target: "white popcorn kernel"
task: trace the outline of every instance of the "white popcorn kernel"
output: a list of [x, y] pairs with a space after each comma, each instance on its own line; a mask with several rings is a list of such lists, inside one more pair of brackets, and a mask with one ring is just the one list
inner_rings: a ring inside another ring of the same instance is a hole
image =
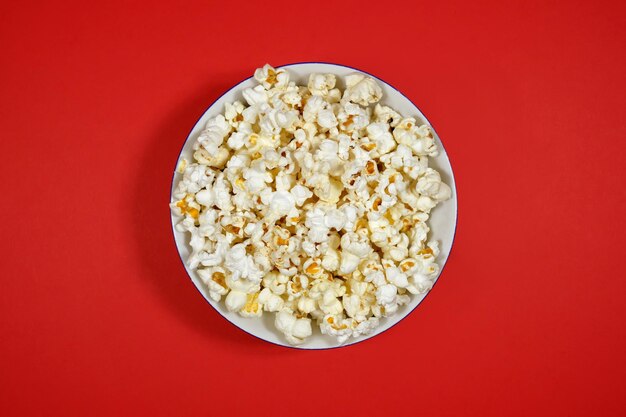
[[254, 74], [254, 78], [266, 89], [277, 88], [282, 88], [286, 86], [289, 82], [289, 73], [282, 68], [276, 69], [267, 64], [261, 68], [257, 69]]
[[291, 91], [284, 93], [281, 98], [283, 102], [292, 107], [300, 107], [302, 102], [302, 97], [299, 93], [298, 91]]
[[344, 228], [347, 221], [346, 215], [340, 210], [336, 209], [332, 209], [325, 213], [324, 222], [326, 227], [330, 229], [334, 229], [338, 231]]
[[387, 284], [379, 287], [376, 291], [376, 297], [378, 304], [388, 306], [395, 302], [394, 301], [397, 293], [397, 287], [391, 284]]
[[371, 317], [364, 322], [359, 323], [353, 331], [353, 337], [357, 337], [363, 335], [369, 335], [379, 324], [379, 319], [375, 317]]
[[388, 153], [392, 151], [396, 146], [396, 142], [393, 137], [389, 130], [388, 124], [380, 123], [371, 123], [366, 128], [368, 136], [376, 145], [375, 149], [379, 155], [383, 155]]
[[392, 128], [398, 125], [403, 118], [399, 114], [389, 107], [378, 104], [375, 105], [374, 111], [375, 121], [381, 123], [389, 124]]
[[339, 274], [342, 275], [346, 275], [350, 274], [356, 270], [359, 264], [361, 258], [353, 253], [346, 251], [342, 251], [340, 255], [340, 259]]
[[243, 292], [233, 290], [228, 293], [225, 300], [225, 304], [228, 311], [234, 312], [238, 312], [243, 308], [247, 301], [247, 294]]
[[330, 90], [334, 88], [336, 83], [336, 79], [335, 75], [331, 74], [311, 74], [309, 77], [308, 88], [311, 94], [324, 97], [328, 95]]
[[340, 262], [339, 252], [331, 248], [329, 248], [324, 255], [321, 264], [324, 269], [331, 272], [335, 272], [339, 268]]
[[330, 129], [337, 126], [338, 124], [337, 120], [334, 113], [331, 109], [323, 109], [318, 112], [317, 117], [317, 122], [322, 128], [326, 129]]
[[251, 282], [257, 283], [261, 280], [263, 273], [255, 263], [252, 256], [246, 253], [246, 245], [241, 243], [233, 246], [226, 254], [224, 264], [227, 269], [231, 272], [234, 281], [240, 278], [249, 280]]
[[274, 271], [267, 273], [263, 279], [263, 285], [271, 290], [273, 294], [280, 295], [284, 294], [288, 290], [286, 285], [290, 278]]
[[244, 121], [243, 112], [245, 108], [243, 104], [239, 101], [236, 101], [232, 103], [226, 103], [225, 106], [224, 116], [230, 126], [236, 129], [239, 127], [240, 123]]
[[326, 314], [333, 314], [331, 315], [340, 314], [343, 310], [343, 306], [341, 302], [337, 297], [335, 292], [331, 288], [330, 290], [325, 291], [321, 298], [318, 302], [320, 309]]
[[314, 194], [321, 200], [330, 204], [334, 204], [338, 202], [342, 191], [343, 187], [342, 183], [334, 179], [330, 179], [326, 182], [321, 182], [316, 186], [314, 188]]
[[310, 198], [313, 194], [307, 187], [300, 185], [295, 185], [290, 191], [295, 200], [296, 205], [299, 207], [303, 205], [306, 200]]
[[199, 191], [195, 196], [197, 202], [202, 205], [206, 207], [211, 207], [214, 203], [214, 193], [211, 191], [206, 189], [202, 189], [204, 190]]
[[373, 78], [365, 76], [361, 74], [354, 74], [346, 77], [345, 81], [347, 86], [342, 99], [365, 106], [377, 102], [381, 99], [383, 94], [381, 88]]
[[263, 189], [273, 180], [272, 176], [266, 171], [265, 166], [263, 160], [256, 160], [251, 163], [250, 168], [245, 168], [243, 171], [243, 177], [245, 180], [245, 189], [249, 191], [250, 193], [257, 194]]
[[247, 103], [251, 106], [258, 105], [258, 104], [267, 103], [268, 99], [267, 93], [263, 86], [259, 85], [259, 86], [252, 88], [248, 88], [243, 90], [242, 94]]
[[326, 97], [327, 102], [332, 104], [340, 102], [342, 95], [341, 91], [337, 88], [334, 88], [329, 91], [327, 96]]
[[300, 312], [307, 314], [311, 313], [317, 309], [317, 304], [316, 300], [313, 299], [305, 296], [303, 296], [298, 299], [297, 303], [297, 307]]
[[306, 212], [306, 219], [305, 224], [309, 229], [309, 239], [314, 243], [319, 243], [327, 241], [328, 237], [329, 229], [326, 225], [325, 220], [325, 212], [320, 208], [315, 208]]
[[290, 192], [282, 190], [283, 191], [277, 191], [273, 193], [269, 205], [269, 213], [278, 217], [285, 216], [292, 212], [295, 207], [296, 202], [294, 196]]
[[287, 282], [287, 293], [290, 299], [298, 298], [303, 295], [305, 291], [308, 286], [309, 281], [307, 277], [303, 275], [296, 275], [291, 280]]
[[344, 296], [342, 302], [343, 306], [348, 317], [353, 318], [359, 322], [364, 321], [369, 313], [370, 308], [359, 295], [354, 294], [349, 296]]
[[450, 187], [443, 183], [439, 173], [431, 168], [427, 168], [425, 173], [418, 180], [414, 189], [421, 195], [429, 197], [436, 202], [447, 200], [451, 197], [451, 191]]
[[317, 118], [319, 112], [327, 106], [327, 104], [324, 99], [318, 96], [313, 96], [308, 99], [306, 104], [303, 110], [303, 117], [305, 121], [310, 122], [315, 122]]
[[360, 257], [364, 258], [372, 252], [372, 248], [369, 243], [368, 239], [362, 235], [354, 232], [346, 232], [341, 238], [341, 246], [343, 251], [347, 251], [356, 255]]
[[278, 295], [274, 294], [269, 288], [264, 288], [259, 294], [258, 301], [262, 304], [265, 311], [272, 312], [280, 311], [283, 307], [284, 303], [283, 299]]
[[312, 335], [312, 331], [310, 323], [310, 319], [301, 318], [297, 318], [288, 311], [281, 311], [276, 314], [275, 323], [276, 328], [283, 333], [289, 343], [293, 345], [297, 345], [303, 343], [305, 339]]
[[401, 268], [393, 267], [389, 267], [385, 269], [385, 274], [388, 281], [389, 282], [399, 288], [405, 288], [409, 285], [407, 276], [402, 272], [406, 266], [404, 267], [401, 266]]
[[215, 268], [198, 269], [197, 272], [201, 279], [207, 286], [209, 290], [209, 294], [212, 299], [217, 302], [222, 298], [220, 297], [227, 294], [229, 290], [226, 284], [225, 277], [226, 277], [224, 269], [219, 267], [213, 267]]
[[336, 337], [339, 343], [343, 344], [353, 333], [353, 323], [352, 319], [347, 320], [343, 318], [343, 316], [338, 314], [336, 315], [329, 315], [324, 316], [324, 317], [320, 324], [320, 329], [322, 333]]

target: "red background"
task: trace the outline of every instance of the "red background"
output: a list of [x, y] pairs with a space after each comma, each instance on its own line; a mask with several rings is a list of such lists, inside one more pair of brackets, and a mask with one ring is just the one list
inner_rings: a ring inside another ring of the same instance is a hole
[[[1, 175], [0, 414], [4, 416], [59, 415], [205, 415], [288, 415], [561, 416], [626, 416], [624, 227], [626, 22], [624, 2], [594, 1], [450, 2], [315, 2], [187, 2], [3, 2], [0, 6]], [[408, 319], [375, 339], [345, 349], [311, 352], [284, 349], [250, 337], [225, 321], [199, 295], [185, 274], [171, 237], [168, 202], [173, 164], [189, 130], [213, 99], [261, 65], [319, 60], [348, 64], [380, 76], [412, 98], [436, 126], [452, 160], [458, 185], [459, 219], [454, 251], [436, 289]]]

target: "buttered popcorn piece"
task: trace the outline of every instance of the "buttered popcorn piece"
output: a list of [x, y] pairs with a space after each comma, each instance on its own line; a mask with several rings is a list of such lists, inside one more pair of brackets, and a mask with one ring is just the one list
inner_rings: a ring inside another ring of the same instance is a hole
[[252, 318], [274, 313], [274, 324], [289, 344], [302, 344], [312, 335], [313, 326], [342, 343], [350, 338], [369, 334], [378, 326], [380, 317], [389, 317], [410, 301], [410, 295], [428, 292], [439, 272], [437, 242], [429, 241], [428, 215], [435, 206], [451, 197], [451, 189], [427, 160], [439, 153], [431, 128], [380, 103], [384, 93], [374, 78], [356, 73], [339, 80], [334, 74], [310, 74], [306, 86], [295, 84], [287, 70], [266, 65], [253, 73], [258, 85], [242, 91], [243, 100], [225, 104], [224, 113], [208, 120], [193, 147], [193, 161], [181, 160], [176, 169], [180, 176], [170, 207], [180, 220], [175, 229], [189, 233], [190, 256], [187, 261], [207, 287], [209, 297], [216, 302], [223, 301], [228, 311]]

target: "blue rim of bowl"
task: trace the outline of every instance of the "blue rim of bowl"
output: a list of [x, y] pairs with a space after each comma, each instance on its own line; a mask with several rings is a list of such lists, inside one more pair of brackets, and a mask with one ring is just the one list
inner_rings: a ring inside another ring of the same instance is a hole
[[[435, 132], [442, 146], [444, 152], [450, 164], [450, 170], [454, 187], [454, 191], [456, 203], [455, 211], [454, 228], [450, 250], [432, 287], [416, 305], [399, 320], [381, 332], [361, 340], [350, 343], [327, 347], [315, 348], [282, 344], [267, 340], [248, 331], [232, 322], [217, 309], [213, 306], [197, 286], [187, 270], [187, 267], [178, 248], [175, 236], [176, 231], [173, 217], [170, 211], [170, 219], [172, 227], [172, 239], [182, 265], [189, 278], [196, 290], [200, 293], [202, 297], [223, 319], [236, 328], [251, 336], [260, 340], [281, 347], [301, 351], [320, 351], [351, 347], [375, 338], [393, 328], [410, 316], [424, 301], [433, 290], [443, 273], [445, 267], [448, 263], [453, 251], [458, 221], [458, 195], [452, 163], [441, 138], [438, 134], [434, 126], [415, 103], [394, 86], [382, 79], [368, 72], [355, 67], [330, 62], [318, 61], [306, 61], [286, 64], [275, 67], [276, 68], [282, 68], [306, 64], [318, 64], [331, 65], [346, 68], [366, 74], [377, 80], [382, 82], [394, 90], [411, 103], [421, 114], [424, 119]], [[177, 168], [182, 152], [194, 129], [207, 112], [211, 109], [216, 102], [239, 85], [254, 77], [247, 77], [226, 90], [207, 107], [193, 125], [182, 145], [175, 163], [173, 171], [170, 193], [170, 201], [174, 190], [174, 180], [177, 172]]]

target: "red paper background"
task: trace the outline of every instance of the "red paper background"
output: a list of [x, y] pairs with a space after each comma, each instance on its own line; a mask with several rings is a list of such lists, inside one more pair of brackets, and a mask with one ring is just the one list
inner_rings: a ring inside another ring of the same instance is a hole
[[[204, 1], [4, 2], [0, 6], [0, 124], [1, 181], [0, 416], [226, 415], [626, 416], [626, 323], [624, 258], [626, 37], [624, 1], [330, 2], [210, 2]], [[250, 337], [224, 320], [201, 298], [185, 274], [171, 237], [168, 203], [172, 167], [189, 129], [213, 100], [260, 65], [320, 60], [355, 66], [384, 78], [417, 103], [437, 128], [452, 161], [458, 186], [459, 220], [454, 251], [435, 290], [409, 318], [377, 338], [345, 349], [311, 352], [283, 349]]]

